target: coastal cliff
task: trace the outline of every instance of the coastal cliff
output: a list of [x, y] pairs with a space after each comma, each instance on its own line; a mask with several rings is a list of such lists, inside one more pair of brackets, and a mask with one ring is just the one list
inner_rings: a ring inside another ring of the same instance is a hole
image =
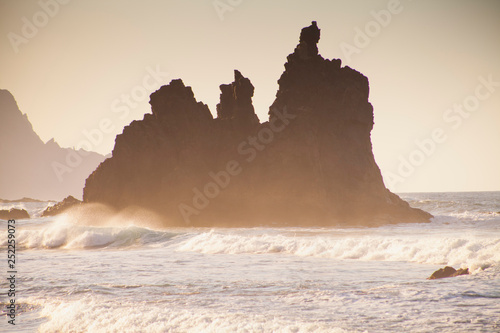
[[196, 100], [191, 89], [178, 78], [151, 94], [152, 114], [146, 114], [142, 120], [132, 122], [116, 139], [112, 157], [104, 161], [87, 179], [83, 196], [84, 202], [104, 203], [119, 209], [131, 206], [143, 207], [161, 213], [167, 225], [218, 226], [288, 225], [306, 226], [349, 225], [371, 225], [387, 223], [428, 221], [432, 215], [412, 207], [385, 188], [381, 174], [373, 156], [370, 135], [373, 125], [373, 108], [369, 101], [369, 81], [362, 74], [348, 67], [342, 67], [340, 59], [328, 60], [319, 55], [317, 46], [320, 36], [320, 30], [314, 21], [311, 26], [302, 29], [298, 46], [287, 58], [274, 103], [269, 107], [269, 121], [260, 124], [252, 103], [254, 88], [250, 80], [235, 69], [234, 82], [220, 86], [221, 93], [215, 120], [206, 105]]
[[0, 168], [0, 198], [13, 200], [25, 197], [29, 197], [46, 200], [59, 200], [69, 195], [81, 197], [81, 190], [88, 175], [106, 158], [100, 154], [81, 149], [63, 148], [53, 139], [44, 143], [34, 130], [28, 116], [21, 112], [14, 97], [8, 90], [0, 89], [0, 154], [2, 161]]

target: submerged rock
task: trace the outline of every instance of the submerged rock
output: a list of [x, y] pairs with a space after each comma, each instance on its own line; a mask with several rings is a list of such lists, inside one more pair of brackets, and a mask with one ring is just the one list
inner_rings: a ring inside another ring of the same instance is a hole
[[30, 217], [27, 211], [23, 209], [20, 209], [12, 208], [8, 210], [0, 210], [0, 219], [6, 220], [15, 219], [29, 219]]
[[460, 269], [456, 270], [452, 267], [448, 266], [444, 266], [446, 267], [439, 269], [432, 274], [428, 279], [430, 280], [443, 278], [454, 277], [462, 275], [466, 275], [470, 274], [468, 268]]
[[178, 78], [151, 94], [152, 114], [146, 114], [142, 120], [132, 122], [116, 139], [112, 157], [104, 161], [88, 178], [84, 190], [84, 201], [104, 203], [114, 207], [141, 206], [162, 214], [169, 225], [220, 226], [289, 225], [316, 225], [359, 224], [368, 225], [388, 223], [429, 221], [432, 215], [412, 207], [385, 188], [381, 174], [373, 156], [370, 135], [373, 125], [373, 108], [369, 101], [369, 80], [360, 73], [348, 67], [342, 67], [339, 59], [328, 60], [319, 55], [317, 45], [321, 33], [315, 21], [311, 26], [302, 29], [298, 45], [288, 57], [284, 72], [278, 81], [279, 89], [269, 111], [269, 121], [260, 124], [252, 103], [254, 88], [250, 80], [235, 69], [234, 82], [220, 86], [221, 93], [215, 120], [206, 105], [196, 100], [191, 89]]
[[52, 216], [57, 215], [62, 213], [71, 207], [81, 204], [83, 202], [71, 196], [67, 196], [63, 201], [57, 203], [53, 206], [49, 207], [42, 213], [41, 217]]
[[469, 269], [467, 268], [461, 268], [457, 270], [453, 276], [468, 275], [469, 273]]

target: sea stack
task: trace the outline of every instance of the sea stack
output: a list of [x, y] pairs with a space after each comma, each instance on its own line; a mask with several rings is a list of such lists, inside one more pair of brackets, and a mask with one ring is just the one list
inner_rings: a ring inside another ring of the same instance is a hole
[[234, 83], [220, 85], [221, 93], [215, 120], [206, 105], [196, 100], [192, 90], [177, 78], [150, 95], [152, 114], [146, 114], [142, 120], [132, 122], [116, 139], [112, 157], [104, 161], [88, 178], [84, 190], [84, 202], [97, 202], [107, 204], [119, 209], [131, 206], [138, 206], [152, 210], [164, 216], [166, 225], [215, 226], [252, 226], [263, 225], [286, 226], [374, 225], [389, 223], [429, 221], [432, 215], [412, 207], [386, 188], [372, 152], [370, 133], [373, 127], [373, 108], [369, 101], [369, 81], [364, 75], [346, 66], [342, 67], [340, 59], [325, 60], [318, 52], [320, 30], [314, 21], [311, 26], [302, 29], [298, 46], [287, 58], [284, 72], [278, 81], [280, 87], [270, 108], [268, 121], [260, 124], [252, 103], [254, 88], [250, 80], [235, 69]]

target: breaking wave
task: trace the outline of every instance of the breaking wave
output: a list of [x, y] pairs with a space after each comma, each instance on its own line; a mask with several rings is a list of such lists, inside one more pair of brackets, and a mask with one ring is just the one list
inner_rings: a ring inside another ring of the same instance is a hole
[[[143, 246], [147, 244], [155, 244], [165, 242], [178, 235], [177, 233], [154, 230], [137, 226], [115, 227], [103, 227], [83, 226], [66, 223], [54, 222], [40, 228], [24, 229], [18, 231], [17, 241], [19, 248], [30, 249], [53, 249], [57, 248], [70, 249], [84, 249], [109, 247], [116, 248], [134, 246]], [[6, 246], [5, 241], [1, 246]]]
[[401, 261], [440, 265], [447, 265], [467, 267], [474, 271], [496, 265], [500, 262], [500, 239], [484, 235], [462, 234], [432, 234], [424, 237], [407, 234], [388, 235], [381, 233], [362, 232], [346, 234], [337, 230], [324, 231], [306, 235], [266, 234], [256, 235], [231, 232], [220, 232], [215, 230], [199, 234], [178, 245], [177, 251], [189, 251], [210, 254], [266, 254], [277, 253], [308, 257], [320, 257], [324, 258], [387, 261]]

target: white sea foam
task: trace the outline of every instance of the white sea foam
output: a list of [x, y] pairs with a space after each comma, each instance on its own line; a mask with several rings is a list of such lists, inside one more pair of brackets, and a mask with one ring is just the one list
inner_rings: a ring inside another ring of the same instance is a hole
[[435, 233], [424, 236], [416, 236], [409, 234], [388, 235], [365, 231], [348, 235], [338, 233], [334, 230], [324, 230], [315, 234], [306, 236], [292, 236], [281, 234], [264, 234], [259, 235], [231, 232], [224, 232], [211, 230], [195, 236], [178, 245], [177, 251], [190, 251], [211, 254], [249, 254], [280, 253], [308, 257], [318, 257], [340, 259], [355, 259], [369, 261], [373, 260], [382, 261], [404, 261], [429, 264], [469, 267], [473, 271], [500, 263], [500, 238], [483, 235], [448, 233], [439, 234]]
[[[38, 218], [16, 222], [16, 236], [19, 292], [16, 296], [20, 332], [289, 332], [342, 332], [346, 330], [360, 332], [415, 332], [498, 331], [500, 325], [498, 301], [500, 297], [500, 192], [461, 194], [411, 194], [413, 204], [436, 215], [431, 223], [389, 225], [376, 228], [279, 228], [197, 229], [193, 228], [156, 230], [150, 214], [136, 211], [119, 212], [103, 207], [90, 206], [83, 211], [72, 212], [56, 218]], [[449, 279], [425, 280], [432, 272], [444, 265], [470, 267], [474, 274]], [[11, 329], [6, 321], [0, 321], [0, 332]], [[1, 238], [4, 248], [8, 244]]]
[[[177, 238], [176, 251], [210, 254], [275, 254], [338, 259], [351, 259], [367, 261], [403, 261], [429, 264], [468, 267], [474, 272], [500, 263], [500, 238], [495, 236], [498, 232], [491, 233], [483, 226], [491, 223], [491, 228], [499, 228], [497, 223], [489, 221], [482, 221], [483, 227], [481, 232], [455, 224], [451, 224], [445, 219], [431, 224], [422, 233], [422, 225], [403, 225], [369, 229], [231, 229], [198, 230], [181, 232], [177, 230], [161, 231], [134, 226], [116, 227], [100, 227], [76, 225], [63, 221], [58, 221], [35, 227], [19, 229], [17, 239], [20, 248], [33, 249], [47, 248], [84, 249], [100, 247], [155, 246], [172, 246], [172, 237], [183, 235]], [[6, 239], [2, 245], [6, 247]]]
[[277, 318], [264, 312], [260, 314], [240, 312], [222, 312], [207, 308], [177, 309], [164, 303], [133, 303], [125, 302], [117, 303], [104, 300], [97, 297], [90, 296], [83, 299], [66, 302], [51, 302], [43, 304], [41, 315], [49, 320], [40, 326], [39, 332], [179, 332], [190, 332], [194, 333], [203, 332], [209, 333], [230, 332], [326, 332], [337, 333], [358, 332], [354, 330], [344, 330], [329, 323], [308, 321], [304, 321], [297, 318], [289, 319]]

